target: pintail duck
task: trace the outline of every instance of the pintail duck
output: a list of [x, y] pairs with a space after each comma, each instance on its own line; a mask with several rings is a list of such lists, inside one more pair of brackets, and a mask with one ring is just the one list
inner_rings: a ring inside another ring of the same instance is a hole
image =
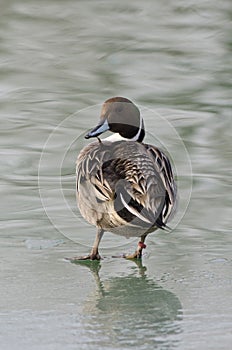
[[[167, 156], [155, 146], [143, 143], [145, 134], [144, 123], [139, 110], [136, 105], [126, 98], [120, 97], [109, 98], [103, 105], [99, 124], [84, 137], [88, 139], [94, 137], [99, 139], [83, 148], [78, 157], [76, 166], [77, 182], [77, 199], [80, 212], [89, 223], [97, 227], [97, 232], [94, 244], [90, 254], [81, 258], [74, 258], [70, 260], [83, 259], [97, 260], [101, 259], [98, 249], [103, 233], [107, 231], [129, 237], [141, 237], [137, 248], [134, 254], [123, 256], [127, 258], [141, 258], [147, 234], [159, 228], [163, 229], [168, 228], [166, 224], [173, 214], [176, 206], [176, 187], [170, 162]], [[107, 130], [112, 131], [112, 135], [104, 139], [98, 137]]]

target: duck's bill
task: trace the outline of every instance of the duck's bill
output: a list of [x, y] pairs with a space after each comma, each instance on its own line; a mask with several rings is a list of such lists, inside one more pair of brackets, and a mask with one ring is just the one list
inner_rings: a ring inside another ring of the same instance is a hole
[[88, 139], [92, 137], [96, 137], [105, 132], [108, 130], [109, 130], [109, 125], [107, 121], [108, 120], [104, 120], [103, 122], [98, 125], [87, 134], [86, 134], [85, 138]]

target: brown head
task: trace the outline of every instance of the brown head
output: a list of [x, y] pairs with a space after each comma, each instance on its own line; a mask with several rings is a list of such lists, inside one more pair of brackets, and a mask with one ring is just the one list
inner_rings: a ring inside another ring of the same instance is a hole
[[99, 136], [99, 135], [108, 130], [119, 135], [118, 140], [122, 139], [126, 139], [135, 141], [142, 142], [145, 135], [144, 128], [144, 124], [139, 110], [135, 104], [128, 99], [123, 97], [113, 97], [104, 102], [101, 110], [100, 121], [98, 125], [85, 136], [87, 138]]

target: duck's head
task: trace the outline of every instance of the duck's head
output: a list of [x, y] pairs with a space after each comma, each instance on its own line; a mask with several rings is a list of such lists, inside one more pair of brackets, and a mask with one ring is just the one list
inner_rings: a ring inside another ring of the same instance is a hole
[[109, 141], [128, 140], [142, 142], [145, 135], [143, 119], [140, 115], [140, 112], [136, 105], [128, 99], [123, 97], [113, 97], [104, 102], [101, 112], [99, 124], [88, 133], [85, 138], [97, 137], [108, 130], [115, 134], [107, 138]]

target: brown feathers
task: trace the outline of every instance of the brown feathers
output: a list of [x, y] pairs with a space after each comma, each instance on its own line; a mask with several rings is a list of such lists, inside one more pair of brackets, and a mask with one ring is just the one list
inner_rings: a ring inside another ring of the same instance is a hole
[[77, 180], [78, 188], [77, 197], [79, 194], [80, 186], [84, 186], [90, 190], [92, 185], [96, 199], [95, 203], [88, 203], [94, 213], [94, 205], [99, 205], [95, 210], [102, 212], [102, 220], [106, 222], [106, 216], [103, 211], [108, 207], [111, 212], [113, 207], [115, 212], [110, 214], [121, 218], [125, 225], [132, 222], [140, 226], [146, 225], [155, 229], [158, 226], [164, 226], [174, 207], [175, 195], [176, 189], [170, 164], [167, 158], [162, 151], [150, 145], [127, 141], [110, 142], [102, 140], [100, 144], [97, 142], [92, 143], [83, 149], [78, 158], [77, 163]]

